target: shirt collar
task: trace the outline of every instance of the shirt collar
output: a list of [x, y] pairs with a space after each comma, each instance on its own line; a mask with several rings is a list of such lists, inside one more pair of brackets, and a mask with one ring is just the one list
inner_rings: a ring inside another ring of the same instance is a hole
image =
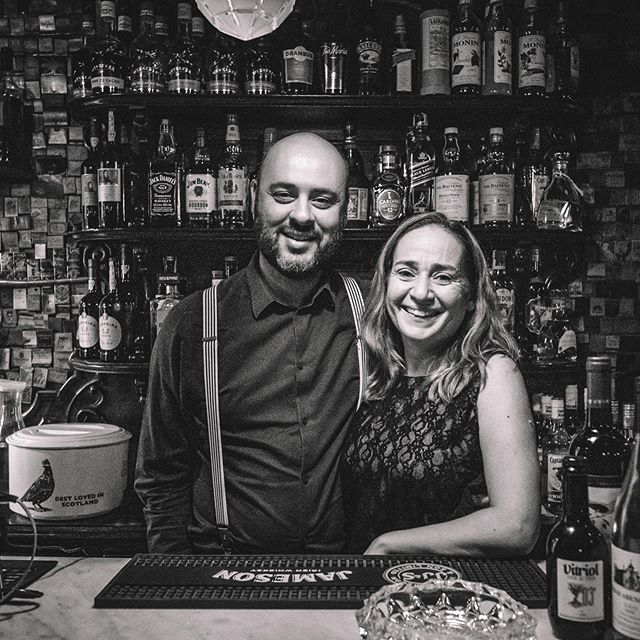
[[[245, 270], [253, 314], [256, 319], [263, 315], [271, 305], [277, 305], [289, 309], [293, 308], [290, 304], [284, 301], [277, 296], [269, 285], [259, 266], [258, 259], [258, 252], [252, 258]], [[303, 306], [308, 307], [323, 303], [328, 309], [334, 310], [339, 277], [336, 272], [330, 271], [324, 273], [319, 283], [316, 291], [310, 303]]]

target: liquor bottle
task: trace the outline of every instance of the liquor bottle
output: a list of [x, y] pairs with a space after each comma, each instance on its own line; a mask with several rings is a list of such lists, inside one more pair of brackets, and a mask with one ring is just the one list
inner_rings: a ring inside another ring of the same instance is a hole
[[578, 395], [578, 385], [571, 383], [566, 385], [564, 394], [565, 398], [565, 427], [570, 436], [574, 436], [580, 429], [582, 425], [579, 412]]
[[440, 7], [434, 7], [422, 11], [420, 15], [422, 56], [420, 95], [444, 94], [450, 94], [450, 14], [448, 8]]
[[[539, 467], [543, 472], [545, 467], [544, 447], [548, 434], [551, 421], [551, 404], [553, 396], [547, 393], [543, 393], [540, 397], [540, 408], [539, 421], [536, 425], [536, 431], [537, 453]], [[544, 495], [546, 491], [546, 476], [541, 472], [541, 495]]]
[[193, 40], [197, 46], [201, 56], [202, 57], [208, 44], [205, 24], [206, 22], [202, 14], [197, 9], [193, 13], [191, 21], [192, 25], [191, 35]]
[[201, 78], [202, 62], [198, 48], [191, 36], [192, 22], [192, 7], [190, 2], [177, 2], [177, 24], [178, 32], [176, 40], [169, 53], [167, 68], [167, 88], [169, 93], [180, 94], [198, 94], [201, 89]]
[[631, 450], [633, 446], [635, 434], [635, 405], [632, 403], [624, 403], [622, 407], [622, 431], [629, 450]]
[[355, 46], [355, 56], [357, 68], [357, 91], [359, 95], [378, 95], [384, 93], [385, 89], [383, 64], [384, 48], [383, 40], [376, 26], [374, 12], [370, 10], [366, 12], [362, 31]]
[[305, 94], [312, 93], [314, 86], [316, 44], [308, 33], [303, 27], [301, 12], [294, 7], [293, 12], [283, 26], [285, 28], [284, 41], [281, 52], [281, 76], [280, 89], [283, 94]]
[[87, 156], [81, 166], [81, 207], [83, 222], [83, 229], [99, 229], [98, 198], [98, 185], [97, 172], [100, 156], [100, 126], [96, 117], [92, 116], [89, 123], [88, 136], [86, 139], [86, 144], [89, 150]]
[[157, 40], [164, 51], [168, 53], [169, 45], [169, 24], [167, 7], [165, 3], [163, 1], [157, 5], [154, 20], [154, 35]]
[[479, 146], [476, 148], [468, 143], [467, 146], [467, 156], [469, 164], [470, 186], [471, 193], [470, 198], [470, 221], [473, 227], [480, 225], [479, 183], [479, 175], [486, 163], [488, 147], [486, 137], [481, 135], [479, 142]]
[[550, 313], [549, 309], [550, 305], [548, 298], [548, 290], [545, 284], [540, 265], [540, 248], [534, 245], [531, 250], [531, 262], [530, 273], [527, 284], [524, 297], [524, 313], [527, 328], [530, 333], [530, 338], [533, 357], [537, 359], [539, 347], [539, 335], [542, 327], [547, 318]]
[[205, 80], [207, 93], [227, 95], [238, 94], [240, 85], [240, 50], [238, 42], [220, 31], [216, 31], [214, 38], [205, 55]]
[[551, 404], [551, 424], [546, 438], [545, 447], [546, 475], [547, 479], [546, 496], [546, 508], [552, 513], [559, 513], [562, 505], [562, 461], [569, 452], [571, 438], [564, 425], [564, 402], [562, 398], [553, 398]]
[[150, 162], [149, 167], [148, 218], [151, 226], [162, 227], [173, 227], [182, 225], [181, 197], [181, 169], [172, 128], [168, 119], [162, 119], [156, 156]]
[[135, 336], [136, 308], [137, 297], [136, 286], [137, 273], [132, 262], [131, 249], [129, 245], [123, 244], [121, 247], [121, 253], [120, 268], [121, 276], [117, 286], [117, 297], [120, 303], [119, 316], [119, 320], [122, 334], [121, 343], [122, 350], [120, 355], [121, 361], [128, 361], [133, 351], [133, 345]]
[[204, 127], [198, 127], [196, 131], [196, 144], [191, 161], [185, 172], [184, 188], [185, 192], [184, 198], [186, 218], [190, 227], [212, 228], [217, 222], [215, 218], [217, 210], [217, 195], [216, 172], [213, 164], [211, 151], [206, 141], [206, 135]]
[[364, 162], [356, 143], [355, 128], [352, 123], [346, 123], [344, 130], [344, 142], [343, 153], [347, 161], [349, 170], [348, 179], [348, 198], [346, 218], [346, 228], [365, 228], [369, 225], [371, 184], [364, 171]]
[[117, 37], [115, 33], [115, 25], [116, 19], [115, 4], [114, 0], [101, 0], [100, 5], [101, 32], [102, 37], [96, 45], [91, 64], [91, 86], [93, 93], [122, 93], [125, 87], [126, 67], [126, 53], [124, 45]]
[[527, 189], [533, 217], [532, 222], [537, 225], [537, 216], [540, 202], [544, 191], [547, 187], [549, 183], [549, 177], [546, 165], [544, 161], [544, 155], [541, 151], [541, 142], [540, 127], [532, 127], [528, 156], [528, 162], [525, 168], [525, 174]]
[[118, 10], [117, 15], [116, 31], [118, 39], [123, 43], [126, 53], [129, 50], [129, 46], [133, 39], [133, 13], [131, 0], [118, 0], [117, 6]]
[[224, 257], [224, 278], [229, 278], [239, 270], [238, 260], [237, 256], [233, 255], [229, 255]]
[[433, 211], [435, 204], [434, 192], [435, 188], [436, 154], [435, 149], [431, 142], [429, 133], [427, 115], [423, 113], [418, 113], [413, 115], [413, 124], [406, 135], [406, 171], [408, 179], [407, 210], [408, 215]]
[[457, 221], [469, 225], [469, 175], [462, 161], [460, 148], [458, 140], [458, 129], [454, 127], [448, 127], [444, 129], [445, 141], [442, 153], [443, 161], [437, 172], [435, 179], [435, 210], [446, 215], [448, 219]]
[[92, 62], [95, 34], [95, 28], [92, 13], [87, 12], [82, 15], [82, 46], [71, 55], [72, 77], [72, 98], [83, 98], [92, 94], [91, 82], [92, 72]]
[[119, 298], [117, 270], [118, 266], [116, 259], [109, 258], [108, 291], [99, 304], [99, 360], [103, 362], [118, 362], [123, 360], [123, 353], [121, 315], [121, 303]]
[[123, 182], [122, 169], [122, 161], [116, 135], [115, 115], [113, 110], [109, 110], [107, 122], [107, 139], [99, 158], [97, 173], [98, 215], [100, 228], [116, 228], [122, 226], [122, 186]]
[[412, 94], [416, 93], [418, 85], [418, 68], [417, 53], [415, 48], [411, 46], [408, 38], [406, 20], [404, 14], [396, 14], [394, 23], [391, 62], [389, 69], [389, 90], [391, 94]]
[[518, 94], [525, 96], [544, 96], [546, 79], [546, 38], [539, 14], [537, 0], [524, 0], [524, 12], [521, 25], [518, 30]]
[[568, 9], [566, 0], [558, 0], [556, 24], [553, 39], [555, 71], [555, 95], [563, 99], [575, 100], [579, 86], [580, 72], [580, 53], [577, 41], [570, 31], [568, 23]]
[[153, 2], [143, 1], [140, 5], [140, 14], [139, 18], [140, 28], [138, 36], [134, 39], [129, 48], [129, 72], [127, 78], [127, 88], [131, 93], [151, 94], [163, 92], [166, 86], [165, 72], [167, 61], [167, 52], [156, 37], [154, 33], [154, 15]]
[[119, 156], [122, 166], [122, 226], [129, 227], [142, 227], [146, 225], [146, 189], [147, 179], [146, 170], [140, 157], [134, 150], [130, 141], [129, 124], [122, 118], [119, 127]]
[[321, 41], [319, 49], [319, 73], [320, 89], [323, 94], [335, 95], [348, 93], [350, 86], [349, 79], [351, 71], [349, 67], [349, 49], [345, 29], [346, 14], [344, 6], [341, 2], [337, 2], [327, 22], [327, 29]]
[[584, 206], [582, 192], [568, 174], [569, 152], [563, 151], [557, 151], [552, 154], [552, 179], [542, 195], [537, 214], [537, 226], [541, 229], [562, 229], [574, 231], [578, 231], [582, 229]]
[[516, 293], [513, 278], [507, 273], [506, 262], [507, 252], [503, 250], [492, 250], [492, 264], [491, 277], [493, 286], [497, 297], [498, 309], [501, 320], [505, 328], [512, 334], [514, 330], [515, 310], [515, 299]]
[[[257, 154], [258, 162], [247, 178], [247, 185], [249, 186], [257, 182], [262, 164], [266, 155], [277, 139], [277, 130], [273, 127], [265, 127], [262, 140]], [[247, 188], [247, 199], [245, 219], [247, 226], [252, 226], [253, 222], [252, 215], [254, 207], [252, 199], [254, 195], [252, 188]]]
[[587, 640], [601, 638], [606, 629], [610, 606], [609, 589], [610, 581], [609, 552], [607, 543], [601, 533], [589, 520], [589, 501], [587, 485], [588, 466], [584, 459], [573, 455], [563, 458], [563, 502], [562, 515], [551, 530], [547, 539], [547, 566], [548, 616], [554, 636], [563, 640]]
[[379, 227], [397, 226], [404, 217], [405, 213], [404, 207], [406, 186], [401, 171], [398, 151], [396, 145], [379, 145], [376, 174], [372, 188], [373, 199], [372, 208], [372, 226]]
[[638, 640], [640, 636], [640, 433], [636, 433], [635, 442], [623, 485], [615, 508], [611, 549], [612, 577], [612, 615], [613, 637], [617, 640]]
[[248, 196], [247, 181], [247, 169], [243, 155], [237, 114], [228, 114], [227, 119], [224, 156], [218, 167], [217, 183], [218, 189], [218, 204], [221, 226], [229, 228], [236, 228], [245, 226], [247, 211]]
[[512, 95], [512, 45], [511, 22], [505, 12], [502, 0], [490, 0], [488, 17], [485, 25], [483, 71], [483, 81], [482, 95]]
[[87, 262], [88, 284], [88, 293], [81, 298], [79, 305], [79, 312], [77, 333], [78, 351], [78, 356], [83, 359], [90, 360], [98, 360], [99, 332], [99, 305], [102, 298], [100, 283], [97, 265], [93, 259], [89, 258]]
[[480, 94], [482, 82], [481, 66], [482, 48], [482, 35], [479, 21], [473, 10], [472, 0], [458, 0], [457, 12], [451, 27], [451, 94]]
[[527, 185], [527, 168], [528, 164], [527, 153], [525, 149], [526, 143], [524, 127], [515, 126], [515, 156], [513, 165], [514, 175], [514, 224], [518, 226], [532, 226], [533, 220], [533, 215], [531, 202]]
[[584, 426], [574, 437], [570, 446], [570, 454], [586, 457], [589, 477], [589, 499], [591, 518], [593, 522], [603, 533], [608, 540], [611, 534], [613, 512], [615, 503], [621, 488], [627, 452], [622, 434], [613, 428], [611, 410], [611, 362], [609, 356], [588, 356], [586, 364], [587, 385], [586, 408], [586, 420]]
[[146, 250], [141, 247], [134, 247], [133, 254], [135, 268], [134, 271], [136, 275], [135, 288], [136, 293], [135, 302], [134, 333], [131, 352], [128, 359], [137, 362], [149, 362], [151, 350], [151, 336], [150, 313], [151, 289], [148, 271]]
[[244, 89], [246, 94], [253, 95], [275, 94], [278, 90], [279, 63], [272, 36], [263, 36], [245, 45], [244, 64]]
[[537, 362], [542, 365], [550, 365], [574, 362], [577, 360], [577, 341], [575, 331], [568, 314], [566, 306], [566, 291], [552, 300], [551, 315], [541, 326], [538, 338]]
[[184, 296], [180, 294], [178, 289], [180, 281], [177, 269], [177, 258], [174, 256], [165, 256], [163, 263], [163, 273], [157, 276], [159, 291], [150, 303], [150, 319], [152, 342], [154, 342], [166, 318], [171, 310], [178, 305]]
[[479, 173], [479, 202], [480, 224], [484, 226], [507, 226], [513, 224], [514, 214], [514, 200], [515, 176], [505, 160], [505, 154], [502, 127], [492, 127], [490, 131], [490, 138], [486, 162]]

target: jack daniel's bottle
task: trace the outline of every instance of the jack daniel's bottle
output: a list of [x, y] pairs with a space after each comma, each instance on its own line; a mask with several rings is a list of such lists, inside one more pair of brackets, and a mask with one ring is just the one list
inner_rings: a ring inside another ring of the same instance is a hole
[[181, 173], [173, 131], [168, 119], [163, 119], [161, 123], [157, 154], [151, 161], [149, 167], [149, 181], [148, 214], [151, 226], [164, 227], [180, 226], [182, 222], [181, 215]]

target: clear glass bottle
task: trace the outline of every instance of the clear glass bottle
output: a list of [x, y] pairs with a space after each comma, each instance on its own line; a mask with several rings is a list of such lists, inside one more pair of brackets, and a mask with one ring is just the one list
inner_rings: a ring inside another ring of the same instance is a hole
[[357, 91], [359, 95], [379, 95], [385, 92], [385, 87], [383, 66], [384, 46], [383, 40], [378, 31], [372, 9], [365, 11], [364, 21], [361, 33], [355, 45], [355, 60], [357, 67]]
[[407, 31], [407, 22], [404, 14], [396, 14], [394, 22], [392, 50], [389, 67], [389, 93], [394, 94], [415, 94], [419, 85], [418, 78], [418, 68], [417, 51], [410, 43]]
[[3, 491], [7, 491], [9, 486], [8, 451], [8, 446], [6, 442], [7, 437], [21, 429], [25, 428], [22, 412], [22, 397], [26, 386], [26, 382], [0, 379], [0, 487]]
[[490, 139], [486, 161], [479, 173], [479, 192], [480, 224], [484, 226], [508, 226], [514, 223], [514, 207], [515, 177], [512, 169], [506, 161], [505, 156], [503, 127], [492, 127], [490, 131]]
[[148, 218], [150, 226], [163, 227], [173, 227], [182, 225], [181, 197], [181, 169], [172, 127], [168, 119], [162, 119], [161, 124], [157, 152], [155, 157], [150, 161], [148, 184], [149, 188], [148, 201]]
[[355, 128], [352, 123], [346, 123], [344, 129], [344, 140], [343, 153], [349, 166], [348, 185], [348, 200], [346, 218], [346, 228], [365, 228], [369, 226], [371, 184], [364, 171], [364, 161], [356, 143]]
[[498, 310], [504, 327], [512, 334], [514, 330], [516, 289], [513, 278], [508, 274], [506, 264], [507, 252], [503, 250], [492, 250], [492, 264], [491, 277], [493, 286], [496, 293], [498, 305]]
[[584, 215], [584, 203], [582, 193], [568, 173], [568, 167], [570, 156], [569, 152], [557, 151], [552, 154], [552, 179], [542, 195], [537, 215], [537, 226], [541, 229], [562, 229], [574, 231], [582, 230]]
[[451, 94], [480, 94], [482, 82], [481, 66], [482, 52], [482, 37], [480, 23], [473, 10], [472, 0], [458, 0], [457, 12], [451, 27]]
[[212, 42], [205, 55], [205, 73], [206, 91], [210, 94], [232, 95], [239, 93], [240, 83], [240, 65], [241, 55], [239, 43], [231, 37], [217, 31]]
[[546, 38], [538, 9], [538, 0], [524, 0], [524, 9], [518, 33], [518, 94], [525, 96], [544, 96], [546, 80]]
[[567, 292], [562, 290], [552, 292], [550, 315], [541, 325], [538, 339], [537, 362], [542, 365], [554, 365], [573, 362], [577, 361], [577, 342], [575, 330], [570, 320], [567, 308]]
[[553, 39], [555, 71], [555, 95], [561, 99], [576, 100], [580, 79], [580, 52], [577, 40], [570, 29], [568, 11], [568, 2], [564, 0], [557, 0], [557, 15]]
[[165, 72], [167, 61], [167, 54], [166, 50], [155, 36], [154, 31], [154, 13], [153, 2], [143, 0], [140, 4], [139, 27], [139, 33], [132, 43], [129, 49], [129, 70], [127, 78], [127, 88], [131, 93], [152, 94], [159, 93], [165, 90], [166, 84]]
[[80, 301], [78, 309], [77, 340], [77, 353], [80, 358], [87, 360], [97, 360], [99, 347], [99, 305], [102, 297], [98, 268], [98, 264], [90, 257], [87, 261], [88, 285], [88, 291]]
[[197, 94], [201, 92], [202, 68], [202, 62], [198, 46], [191, 37], [192, 23], [192, 7], [190, 2], [177, 2], [177, 24], [178, 32], [176, 40], [169, 53], [167, 68], [167, 89], [169, 93], [180, 94]]
[[90, 119], [88, 129], [86, 133], [85, 144], [88, 149], [88, 154], [81, 166], [81, 207], [83, 223], [83, 229], [99, 229], [98, 200], [98, 190], [97, 171], [100, 159], [101, 152], [100, 147], [100, 126], [96, 117], [92, 116]]
[[564, 402], [562, 398], [553, 398], [551, 402], [551, 418], [550, 427], [546, 437], [544, 452], [546, 467], [546, 508], [552, 513], [559, 513], [562, 505], [562, 462], [564, 457], [568, 455], [571, 438], [565, 427], [564, 420]]
[[101, 0], [100, 5], [101, 32], [102, 36], [96, 45], [92, 59], [91, 86], [93, 93], [120, 93], [124, 92], [127, 63], [126, 52], [124, 45], [118, 38], [115, 31], [116, 17], [115, 4], [114, 0]]
[[98, 162], [97, 173], [98, 215], [100, 228], [117, 228], [122, 226], [123, 178], [123, 163], [117, 138], [115, 115], [114, 110], [108, 110], [106, 142], [103, 146]]
[[225, 139], [225, 149], [223, 158], [218, 167], [218, 206], [220, 213], [220, 222], [223, 227], [232, 228], [244, 227], [246, 223], [248, 196], [247, 179], [248, 175], [247, 168], [243, 155], [237, 114], [228, 114]]
[[154, 342], [166, 318], [171, 310], [178, 305], [184, 296], [179, 293], [180, 278], [177, 267], [177, 258], [174, 256], [165, 256], [163, 263], [163, 273], [158, 276], [158, 287], [159, 291], [153, 300], [150, 301], [150, 319], [152, 342]]
[[512, 43], [511, 22], [504, 10], [503, 0], [490, 0], [488, 17], [485, 24], [483, 71], [484, 79], [482, 91], [482, 95], [512, 95]]
[[528, 161], [525, 170], [525, 177], [528, 195], [531, 203], [532, 219], [533, 224], [537, 224], [537, 219], [538, 211], [542, 195], [549, 184], [550, 179], [549, 174], [544, 158], [544, 154], [541, 149], [541, 132], [540, 127], [532, 127], [529, 144]]
[[95, 27], [92, 12], [85, 12], [82, 18], [82, 46], [75, 52], [71, 56], [72, 78], [72, 98], [83, 98], [92, 94], [91, 82], [92, 70], [92, 63], [95, 35]]
[[319, 49], [319, 77], [321, 93], [330, 95], [345, 94], [350, 91], [350, 81], [351, 71], [350, 67], [352, 63], [348, 41], [345, 31], [345, 25], [346, 17], [344, 4], [338, 0], [334, 6], [328, 21], [326, 31], [323, 35]]
[[448, 127], [444, 129], [445, 141], [442, 153], [442, 163], [437, 172], [435, 179], [435, 210], [446, 215], [448, 219], [457, 221], [469, 225], [469, 207], [470, 201], [469, 176], [461, 157], [461, 153], [458, 138], [458, 129], [454, 127]]
[[408, 181], [407, 206], [407, 211], [409, 215], [434, 211], [435, 201], [435, 194], [436, 152], [430, 137], [427, 115], [423, 113], [413, 114], [413, 124], [406, 135], [406, 172]]
[[245, 45], [244, 62], [244, 90], [247, 95], [259, 95], [272, 94], [278, 92], [278, 85], [279, 69], [278, 58], [272, 35], [264, 36]]
[[381, 227], [397, 226], [405, 217], [405, 198], [406, 184], [401, 172], [399, 155], [396, 145], [379, 145], [377, 161], [377, 170], [372, 189], [373, 198], [372, 207], [372, 227]]
[[190, 227], [209, 228], [217, 225], [216, 215], [218, 210], [217, 199], [217, 186], [216, 171], [213, 163], [211, 151], [207, 143], [205, 129], [199, 126], [196, 131], [196, 143], [193, 155], [185, 171], [184, 190], [185, 188], [184, 202], [187, 221]]

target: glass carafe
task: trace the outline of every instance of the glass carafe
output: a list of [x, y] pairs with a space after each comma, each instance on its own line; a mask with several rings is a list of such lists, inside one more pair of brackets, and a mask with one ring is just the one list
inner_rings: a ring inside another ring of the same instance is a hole
[[25, 427], [22, 415], [22, 395], [26, 386], [25, 382], [0, 379], [0, 490], [4, 491], [8, 490], [8, 451], [6, 438], [13, 433]]

